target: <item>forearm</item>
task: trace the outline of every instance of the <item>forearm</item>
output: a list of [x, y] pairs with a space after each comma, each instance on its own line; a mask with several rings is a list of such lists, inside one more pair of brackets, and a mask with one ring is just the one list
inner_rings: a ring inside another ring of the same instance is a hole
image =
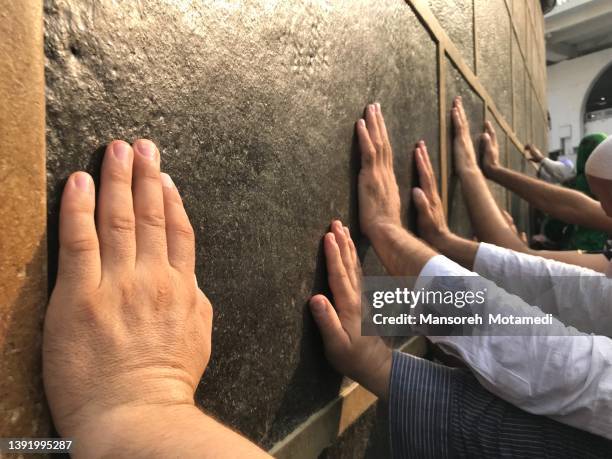
[[372, 235], [368, 235], [378, 256], [388, 273], [393, 276], [417, 276], [428, 261], [437, 254], [432, 248], [400, 226], [388, 224], [377, 228]]
[[450, 232], [449, 234], [437, 240], [437, 241], [434, 245], [440, 252], [440, 253], [472, 272], [479, 246], [479, 243], [474, 241], [465, 239]]
[[481, 241], [488, 242], [504, 247], [519, 251], [527, 251], [527, 247], [510, 227], [500, 210], [489, 189], [484, 176], [478, 166], [474, 166], [459, 172], [464, 197], [476, 237]]
[[95, 420], [95, 425], [83, 426], [75, 436], [75, 452], [72, 457], [112, 457], [157, 458], [173, 457], [190, 458], [269, 457], [265, 452], [242, 436], [232, 431], [205, 414], [193, 405], [168, 406], [125, 407], [113, 410]]
[[612, 219], [606, 216], [599, 203], [580, 192], [556, 185], [550, 184], [503, 167], [493, 167], [487, 173], [487, 177], [515, 193], [534, 207], [553, 217], [566, 222], [604, 231], [612, 232]]

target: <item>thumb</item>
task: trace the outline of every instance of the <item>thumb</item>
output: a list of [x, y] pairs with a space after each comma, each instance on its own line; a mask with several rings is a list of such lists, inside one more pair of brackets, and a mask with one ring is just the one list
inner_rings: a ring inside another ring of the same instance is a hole
[[326, 348], [335, 347], [346, 341], [347, 343], [349, 339], [334, 308], [328, 299], [323, 295], [318, 294], [312, 297], [309, 303], [312, 315], [320, 331]]
[[414, 187], [412, 191], [413, 197], [413, 201], [414, 199], [419, 214], [427, 212], [429, 204], [428, 200], [423, 190], [418, 187]]

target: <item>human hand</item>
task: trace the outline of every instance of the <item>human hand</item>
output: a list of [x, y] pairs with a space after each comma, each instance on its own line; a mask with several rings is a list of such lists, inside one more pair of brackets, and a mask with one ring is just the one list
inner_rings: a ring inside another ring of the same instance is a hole
[[544, 156], [539, 149], [535, 146], [530, 144], [526, 144], [525, 147], [525, 151], [530, 154], [530, 155], [529, 159], [533, 161], [533, 162], [540, 163], [544, 158]]
[[480, 137], [480, 144], [483, 152], [482, 163], [482, 167], [484, 175], [490, 177], [493, 172], [500, 167], [499, 154], [499, 146], [495, 130], [490, 122], [486, 120], [485, 125], [485, 132]]
[[391, 351], [378, 336], [361, 336], [361, 272], [356, 250], [348, 229], [339, 221], [333, 221], [330, 232], [324, 236], [324, 245], [329, 283], [335, 303], [335, 308], [325, 296], [320, 294], [313, 296], [310, 301], [310, 307], [323, 339], [326, 356], [336, 370], [361, 384], [382, 399], [387, 399], [391, 362]]
[[401, 226], [400, 210], [401, 206], [398, 186], [396, 180], [393, 167], [393, 155], [381, 109], [379, 104], [367, 106], [365, 118], [358, 121], [356, 127], [361, 155], [361, 170], [359, 174], [358, 185], [360, 225], [362, 231], [374, 244], [384, 233], [386, 227]]
[[448, 227], [443, 205], [440, 197], [438, 191], [433, 169], [429, 157], [426, 145], [424, 141], [420, 141], [415, 150], [415, 157], [421, 188], [417, 187], [413, 188], [413, 196], [418, 212], [418, 223], [419, 236], [436, 248], [440, 248], [452, 233]]
[[75, 437], [85, 444], [105, 431], [104, 419], [119, 420], [117, 413], [149, 407], [193, 406], [195, 389], [210, 358], [212, 305], [196, 285], [194, 274], [195, 259], [194, 234], [179, 194], [170, 177], [160, 173], [159, 151], [149, 140], [137, 140], [133, 149], [126, 142], [114, 141], [107, 147], [102, 167], [96, 220], [94, 220], [95, 192], [93, 180], [84, 171], [71, 175], [64, 189], [60, 214], [60, 243], [58, 275], [48, 308], [44, 325], [43, 362], [44, 385], [56, 428], [62, 436]]
[[455, 168], [458, 175], [478, 169], [478, 164], [471, 137], [469, 123], [463, 106], [461, 96], [456, 96], [453, 102], [453, 106], [451, 110], [451, 116], [453, 127], [453, 155]]

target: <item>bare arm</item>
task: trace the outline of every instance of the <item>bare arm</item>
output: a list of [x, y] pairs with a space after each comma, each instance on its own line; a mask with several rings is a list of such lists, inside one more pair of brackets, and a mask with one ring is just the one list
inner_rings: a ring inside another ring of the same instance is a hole
[[[530, 249], [510, 227], [490, 192], [484, 176], [477, 163], [475, 154], [469, 135], [469, 125], [460, 100], [457, 100], [453, 109], [452, 117], [455, 128], [454, 151], [456, 168], [461, 181], [464, 197], [475, 233], [479, 240], [517, 251], [552, 259], [589, 268], [601, 272], [605, 272], [608, 264], [604, 256], [597, 254], [583, 254], [577, 251], [537, 251]], [[484, 148], [484, 156], [483, 167], [488, 171], [499, 171], [517, 178], [516, 186], [522, 191], [518, 195], [531, 198], [531, 203], [535, 205], [533, 201], [546, 201], [560, 207], [559, 191], [567, 192], [581, 202], [587, 202], [591, 205], [574, 203], [578, 209], [589, 209], [606, 220], [612, 230], [612, 220], [605, 215], [597, 202], [578, 192], [543, 182], [499, 166], [499, 149], [495, 132], [491, 124], [487, 122], [485, 127], [486, 131], [481, 137], [481, 142]], [[532, 188], [522, 184], [532, 184]], [[572, 212], [577, 215], [578, 213], [575, 208]], [[504, 182], [497, 182], [505, 186]], [[548, 191], [542, 194], [543, 189]]]
[[[511, 229], [488, 187], [486, 180], [477, 163], [476, 156], [470, 136], [469, 124], [460, 98], [455, 98], [451, 113], [454, 129], [453, 150], [456, 170], [461, 182], [463, 194], [475, 234], [479, 240], [493, 243], [500, 246], [527, 253], [528, 248], [515, 231]], [[480, 138], [486, 149], [493, 150], [494, 159], [498, 157], [497, 140], [491, 125], [487, 122], [487, 132]]]
[[612, 218], [608, 217], [600, 206], [599, 202], [577, 191], [530, 177], [502, 166], [490, 164], [485, 167], [484, 171], [487, 177], [515, 193], [527, 201], [534, 207], [558, 219], [568, 223], [575, 224], [594, 229], [612, 233]]
[[248, 440], [201, 412], [193, 405], [155, 406], [131, 407], [109, 413], [98, 419], [91, 425], [86, 426], [77, 433], [75, 445], [75, 457], [141, 457], [154, 458], [158, 457], [205, 458], [240, 457], [259, 458], [271, 457]]

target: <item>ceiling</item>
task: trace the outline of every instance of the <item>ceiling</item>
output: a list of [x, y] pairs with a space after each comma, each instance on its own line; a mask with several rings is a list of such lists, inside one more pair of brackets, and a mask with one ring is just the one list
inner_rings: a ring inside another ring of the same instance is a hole
[[612, 47], [612, 0], [557, 0], [557, 5], [545, 17], [545, 30], [547, 53], [547, 63], [552, 64], [604, 49]]

